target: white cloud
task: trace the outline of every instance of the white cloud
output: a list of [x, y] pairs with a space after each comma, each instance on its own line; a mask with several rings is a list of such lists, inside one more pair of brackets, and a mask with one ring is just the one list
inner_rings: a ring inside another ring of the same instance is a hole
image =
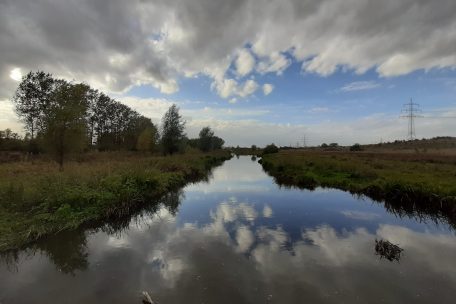
[[239, 92], [238, 95], [242, 97], [246, 97], [254, 93], [258, 88], [258, 83], [251, 79], [250, 79], [245, 82], [243, 87], [242, 88]]
[[3, 129], [9, 128], [13, 131], [17, 133], [21, 134], [23, 130], [23, 126], [19, 120], [15, 112], [13, 103], [9, 100], [0, 100], [0, 130], [5, 130]]
[[291, 64], [291, 60], [287, 59], [284, 55], [279, 53], [280, 52], [274, 52], [268, 56], [267, 57], [262, 59], [259, 63], [257, 69], [260, 73], [271, 73], [273, 72], [277, 74], [277, 75], [281, 75], [286, 68]]
[[223, 79], [220, 81], [215, 81], [212, 86], [222, 98], [229, 99], [229, 103], [235, 103], [239, 100], [235, 96], [245, 98], [253, 94], [258, 88], [258, 83], [252, 79], [249, 79], [244, 82], [244, 84], [238, 84], [237, 80], [231, 79]]
[[264, 84], [263, 87], [263, 93], [266, 97], [268, 95], [273, 91], [274, 87], [272, 84]]
[[368, 90], [378, 88], [381, 86], [380, 84], [374, 81], [357, 81], [348, 84], [342, 87], [340, 90], [344, 92], [350, 92], [355, 91]]
[[245, 76], [250, 73], [253, 69], [255, 65], [255, 59], [250, 52], [246, 49], [242, 49], [239, 53], [235, 63], [237, 74], [240, 76]]
[[215, 82], [214, 85], [216, 89], [216, 90], [221, 97], [226, 99], [236, 94], [237, 94], [238, 88], [238, 83], [233, 79], [223, 79], [223, 80]]
[[[21, 128], [9, 100], [17, 85], [18, 68], [23, 72], [40, 69], [51, 72], [57, 77], [86, 82], [98, 88], [112, 92], [124, 92], [135, 85], [149, 85], [164, 93], [173, 93], [179, 89], [179, 77], [208, 76], [215, 92], [232, 103], [248, 98], [260, 88], [267, 94], [267, 84], [261, 85], [261, 80], [248, 77], [253, 72], [281, 74], [292, 61], [302, 62], [304, 71], [328, 75], [340, 68], [362, 73], [369, 69], [376, 69], [381, 76], [394, 76], [420, 69], [455, 67], [456, 20], [454, 16], [456, 2], [452, 0], [441, 0], [437, 6], [431, 1], [407, 0], [402, 1], [340, 0], [304, 1], [298, 0], [268, 1], [261, 0], [213, 1], [202, 0], [112, 1], [95, 1], [17, 0], [4, 2], [0, 11], [0, 100], [0, 124], [5, 127]], [[299, 133], [310, 132], [312, 144], [331, 141], [350, 144], [356, 141], [364, 143], [403, 138], [406, 133], [406, 122], [391, 116], [374, 115], [345, 122], [328, 121], [309, 125], [266, 123], [253, 114], [224, 117], [229, 112], [212, 110], [208, 113], [185, 112], [193, 118], [188, 124], [190, 131], [203, 123], [211, 123], [221, 131], [228, 144], [238, 145], [265, 144], [273, 141], [284, 146], [296, 142]], [[138, 100], [131, 97], [120, 97], [123, 101], [157, 122], [172, 100], [160, 99]], [[446, 134], [456, 129], [454, 120], [422, 120], [417, 126], [417, 136], [424, 137]], [[358, 83], [345, 85], [343, 92], [378, 87], [376, 82]], [[229, 68], [234, 64], [247, 80], [235, 80]], [[249, 55], [258, 58], [258, 65], [252, 69]], [[242, 61], [239, 50], [249, 53]], [[253, 109], [246, 109], [246, 113], [254, 113]], [[323, 108], [314, 112], [324, 112]]]
[[172, 104], [176, 104], [178, 105], [181, 103], [172, 100], [156, 98], [140, 98], [129, 96], [125, 96], [121, 97], [118, 97], [117, 100], [130, 107], [138, 112], [143, 115], [152, 119], [155, 123], [159, 123], [162, 117]]
[[[262, 0], [214, 1], [201, 0], [113, 1], [82, 2], [74, 1], [39, 0], [33, 1], [18, 0], [5, 2], [0, 13], [1, 26], [0, 31], [0, 98], [9, 98], [16, 84], [9, 76], [11, 70], [19, 66], [24, 71], [42, 69], [64, 78], [82, 81], [111, 92], [123, 92], [136, 85], [150, 85], [165, 93], [177, 92], [179, 77], [193, 77], [199, 74], [207, 75], [220, 84], [230, 66], [234, 62], [240, 75], [247, 76], [252, 70], [252, 55], [244, 49], [246, 44], [259, 58], [257, 70], [261, 73], [282, 73], [293, 60], [304, 63], [302, 68], [307, 72], [329, 75], [341, 67], [361, 73], [374, 67], [381, 76], [401, 75], [419, 69], [455, 67], [456, 20], [454, 16], [456, 2], [452, 0], [440, 0], [438, 7], [431, 1], [324, 0], [315, 2], [297, 0], [267, 1]], [[216, 91], [225, 96], [231, 95], [228, 89]]]
[[[227, 120], [222, 113], [218, 118], [194, 119], [187, 125], [190, 134], [194, 134], [205, 125], [210, 125], [218, 135], [225, 139], [227, 145], [234, 145], [249, 146], [253, 144], [263, 146], [272, 142], [279, 145], [295, 145], [296, 141], [302, 139], [302, 134], [306, 134], [307, 145], [319, 145], [324, 142], [336, 142], [343, 145], [350, 145], [358, 142], [363, 144], [380, 142], [380, 140], [387, 141], [393, 141], [397, 139], [405, 139], [407, 134], [407, 121], [395, 116], [379, 114], [363, 117], [349, 121], [326, 121], [310, 124], [286, 124], [262, 122], [257, 117], [249, 115], [243, 117], [239, 116], [234, 120]], [[455, 136], [450, 130], [456, 130], [456, 121], [452, 119], [430, 119], [422, 118], [416, 128], [417, 136], [429, 138], [435, 136], [444, 135]]]
[[160, 91], [161, 92], [165, 94], [171, 94], [177, 92], [179, 89], [179, 87], [176, 80], [172, 79], [173, 80], [169, 80], [169, 81], [156, 84], [156, 86]]

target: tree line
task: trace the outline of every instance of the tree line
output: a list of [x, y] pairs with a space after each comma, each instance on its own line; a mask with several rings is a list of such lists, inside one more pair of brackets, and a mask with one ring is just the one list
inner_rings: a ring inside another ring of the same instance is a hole
[[27, 139], [23, 140], [20, 135], [12, 131], [12, 130], [8, 128], [4, 130], [0, 130], [0, 151], [20, 151], [25, 149], [25, 147], [24, 143]]
[[51, 74], [40, 71], [29, 73], [23, 77], [14, 95], [13, 100], [18, 115], [24, 123], [27, 134], [21, 141], [26, 142], [27, 151], [35, 154], [45, 152], [52, 153], [62, 169], [65, 156], [69, 153], [93, 149], [104, 151], [126, 150], [141, 151], [162, 151], [165, 155], [183, 151], [187, 145], [199, 148], [203, 151], [222, 148], [224, 141], [220, 138], [216, 137], [209, 127], [202, 128], [199, 139], [187, 139], [185, 132], [185, 122], [179, 113], [179, 109], [176, 105], [172, 105], [162, 118], [162, 125], [160, 130], [150, 119], [84, 83], [76, 83], [54, 78]]
[[13, 100], [15, 104], [17, 113], [24, 123], [31, 140], [44, 139], [67, 142], [71, 142], [93, 146], [100, 150], [135, 149], [139, 136], [147, 129], [151, 129], [153, 136], [157, 134], [157, 129], [150, 119], [141, 115], [127, 106], [111, 98], [102, 92], [98, 91], [83, 83], [73, 83], [60, 79], [55, 79], [51, 74], [41, 71], [31, 72], [24, 76], [15, 93]]

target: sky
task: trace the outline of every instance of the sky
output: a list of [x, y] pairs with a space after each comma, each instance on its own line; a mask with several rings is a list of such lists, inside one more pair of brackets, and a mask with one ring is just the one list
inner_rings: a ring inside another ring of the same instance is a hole
[[375, 143], [407, 138], [407, 119], [400, 118], [403, 105], [411, 100], [421, 105], [422, 117], [416, 119], [416, 134], [418, 138], [438, 136], [456, 136], [456, 0], [402, 0], [276, 0], [65, 0], [0, 0], [0, 129], [10, 128], [23, 134], [23, 126], [15, 113], [11, 98], [22, 76], [30, 71], [43, 70], [59, 78], [88, 83], [160, 124], [161, 117], [171, 104], [177, 104], [186, 122], [188, 136], [195, 137], [201, 128], [208, 125], [231, 146], [263, 145], [274, 142], [279, 145], [316, 145], [333, 142], [346, 145], [356, 143]]

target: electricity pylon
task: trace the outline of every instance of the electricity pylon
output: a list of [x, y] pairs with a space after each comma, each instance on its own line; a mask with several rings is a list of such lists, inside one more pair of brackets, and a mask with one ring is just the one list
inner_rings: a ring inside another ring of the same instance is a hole
[[415, 118], [420, 117], [422, 116], [417, 113], [421, 113], [421, 109], [419, 107], [420, 105], [416, 103], [413, 103], [412, 99], [410, 99], [410, 102], [403, 105], [403, 108], [401, 112], [402, 113], [401, 118], [407, 118], [408, 120], [408, 139], [413, 141], [416, 137], [415, 128]]

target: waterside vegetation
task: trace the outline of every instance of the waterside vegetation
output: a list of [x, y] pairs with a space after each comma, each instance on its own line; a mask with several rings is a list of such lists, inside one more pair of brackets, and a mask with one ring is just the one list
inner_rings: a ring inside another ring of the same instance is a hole
[[[407, 213], [420, 212], [430, 215], [443, 216], [456, 228], [456, 157], [447, 155], [443, 157], [439, 155], [408, 153], [354, 152], [311, 150], [286, 150], [278, 153], [264, 155], [260, 162], [267, 173], [273, 176], [278, 183], [282, 185], [313, 189], [317, 187], [330, 187], [365, 195], [379, 201], [384, 201], [387, 208], [407, 211]], [[401, 208], [396, 208], [398, 204]]]
[[26, 132], [24, 138], [8, 129], [0, 133], [0, 251], [17, 248], [48, 235], [64, 230], [75, 229], [83, 224], [127, 215], [148, 203], [154, 203], [161, 197], [194, 180], [205, 178], [212, 168], [232, 156], [230, 152], [221, 150], [224, 143], [209, 127], [202, 128], [199, 138], [189, 139], [185, 132], [185, 122], [179, 112], [179, 108], [173, 104], [164, 115], [159, 126], [127, 106], [82, 83], [75, 83], [55, 78], [50, 74], [40, 71], [29, 73], [23, 77], [13, 98], [18, 116], [24, 124]]
[[231, 157], [229, 152], [221, 150], [208, 153], [192, 152], [170, 156], [157, 156], [128, 152], [102, 152], [87, 154], [67, 163], [64, 172], [60, 171], [56, 164], [47, 160], [40, 160], [33, 162], [16, 162], [0, 165], [0, 251], [17, 248], [48, 235], [64, 230], [74, 229], [83, 224], [127, 215], [135, 209], [156, 201], [162, 196], [183, 186], [189, 182], [206, 178], [211, 169]]

